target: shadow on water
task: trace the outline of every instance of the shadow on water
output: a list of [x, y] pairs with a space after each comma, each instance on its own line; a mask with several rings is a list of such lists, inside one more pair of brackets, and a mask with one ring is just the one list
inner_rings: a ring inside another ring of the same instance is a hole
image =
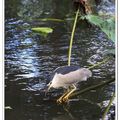
[[[70, 34], [72, 27], [72, 21], [62, 22], [50, 22], [36, 21], [36, 19], [41, 18], [58, 18], [62, 19], [73, 14], [74, 11], [71, 3], [67, 0], [60, 0], [62, 1], [54, 0], [5, 0], [5, 17], [6, 15], [5, 24], [5, 105], [11, 107], [11, 110], [7, 109], [5, 115], [6, 120], [11, 120], [15, 119], [20, 120], [70, 120], [97, 120], [101, 118], [103, 111], [108, 103], [111, 95], [114, 90], [114, 83], [107, 86], [101, 88], [84, 94], [71, 101], [66, 105], [57, 105], [56, 100], [63, 92], [56, 90], [52, 92], [45, 96], [45, 91], [46, 85], [50, 80], [50, 74], [56, 67], [67, 65], [68, 53], [68, 47], [70, 38]], [[76, 30], [73, 46], [71, 62], [72, 65], [77, 65], [82, 67], [91, 65], [103, 60], [106, 56], [103, 52], [109, 49], [115, 48], [113, 44], [98, 28], [92, 27], [86, 27], [86, 24], [78, 23], [79, 24]], [[93, 77], [86, 82], [81, 82], [80, 89], [82, 89], [94, 84], [98, 84], [102, 81], [113, 79], [115, 76], [115, 69], [114, 58], [105, 64], [93, 69]], [[54, 28], [54, 32], [46, 37], [45, 38], [38, 34], [32, 32], [30, 28], [38, 26], [46, 26]], [[113, 104], [107, 117], [112, 120], [114, 119], [115, 110], [115, 105]]]

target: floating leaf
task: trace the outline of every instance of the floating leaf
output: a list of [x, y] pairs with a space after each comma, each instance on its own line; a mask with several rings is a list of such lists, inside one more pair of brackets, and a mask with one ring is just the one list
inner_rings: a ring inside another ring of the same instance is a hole
[[86, 15], [86, 16], [81, 18], [81, 19], [85, 19], [85, 18], [91, 23], [101, 28], [101, 29], [108, 37], [110, 39], [114, 42], [115, 42], [115, 21], [114, 17], [112, 17], [108, 19], [107, 18], [105, 19], [106, 18], [103, 19], [102, 17], [94, 15]]
[[48, 27], [35, 27], [37, 28], [32, 28], [32, 30], [37, 32], [48, 33], [46, 34], [51, 33], [53, 32], [53, 29]]
[[37, 28], [32, 28], [32, 30], [36, 32], [41, 33], [41, 35], [46, 36], [48, 34], [53, 32], [53, 29], [48, 27], [35, 27]]

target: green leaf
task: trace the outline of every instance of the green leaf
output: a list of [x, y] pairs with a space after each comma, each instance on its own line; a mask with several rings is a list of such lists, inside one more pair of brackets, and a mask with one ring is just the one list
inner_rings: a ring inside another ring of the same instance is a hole
[[88, 15], [85, 17], [88, 21], [89, 19], [89, 22], [95, 25], [100, 26], [100, 25], [103, 21], [99, 16], [93, 15]]
[[99, 16], [93, 15], [86, 15], [86, 16], [81, 18], [81, 19], [85, 18], [91, 23], [99, 27], [108, 37], [110, 39], [114, 42], [115, 42], [115, 19], [112, 15], [112, 17], [108, 19], [109, 18], [103, 18]]
[[53, 29], [48, 27], [35, 27], [37, 28], [32, 28], [32, 30], [39, 33], [44, 36], [47, 36], [48, 34], [53, 32]]

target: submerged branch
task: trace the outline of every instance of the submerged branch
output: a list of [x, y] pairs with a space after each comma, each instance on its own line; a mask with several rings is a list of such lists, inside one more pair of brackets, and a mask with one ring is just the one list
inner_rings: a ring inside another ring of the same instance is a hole
[[70, 98], [76, 96], [77, 96], [84, 93], [94, 89], [98, 89], [98, 88], [109, 84], [110, 83], [114, 82], [116, 80], [114, 79], [110, 80], [109, 80], [99, 84], [88, 87], [82, 90], [77, 92], [70, 95]]

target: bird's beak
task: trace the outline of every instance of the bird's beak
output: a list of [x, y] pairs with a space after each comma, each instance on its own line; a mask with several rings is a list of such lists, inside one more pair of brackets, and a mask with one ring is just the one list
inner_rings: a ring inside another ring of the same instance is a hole
[[51, 87], [50, 85], [47, 90], [47, 92], [49, 92]]
[[50, 84], [45, 93], [45, 97], [50, 90], [51, 88]]

